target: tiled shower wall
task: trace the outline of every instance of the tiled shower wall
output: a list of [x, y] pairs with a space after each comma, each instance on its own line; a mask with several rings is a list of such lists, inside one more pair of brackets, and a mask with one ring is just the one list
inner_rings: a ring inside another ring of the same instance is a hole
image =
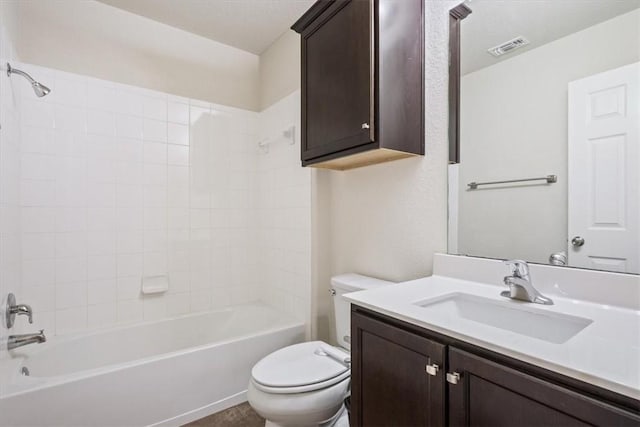
[[[18, 89], [21, 139], [19, 161], [13, 162], [13, 180], [19, 164], [19, 210], [21, 229], [2, 227], [16, 239], [22, 283], [18, 301], [31, 304], [34, 310], [34, 326], [20, 320], [18, 330], [45, 329], [48, 334], [64, 334], [126, 323], [163, 318], [261, 299], [299, 317], [308, 317], [309, 259], [309, 172], [298, 167], [299, 147], [276, 145], [267, 155], [257, 150], [258, 135], [275, 133], [282, 123], [298, 125], [299, 95], [293, 95], [260, 114], [23, 64], [16, 64], [53, 89], [49, 97], [36, 98], [27, 82], [13, 75], [12, 86]], [[169, 292], [159, 296], [143, 296], [140, 292], [142, 277], [168, 276]], [[17, 146], [9, 154], [17, 158]], [[3, 187], [12, 183], [3, 177]]]
[[[308, 319], [310, 307], [311, 273], [311, 256], [310, 252], [311, 238], [311, 170], [300, 166], [300, 91], [296, 91], [260, 113], [259, 124], [261, 139], [273, 142], [266, 153], [264, 149], [258, 153], [258, 180], [257, 184], [258, 204], [257, 208], [260, 237], [260, 270], [264, 279], [263, 299], [273, 306], [304, 319]], [[295, 126], [295, 136], [293, 141], [283, 138], [283, 130]]]
[[[20, 249], [20, 206], [19, 190], [20, 168], [20, 149], [19, 144], [20, 138], [19, 113], [14, 86], [4, 73], [0, 73], [0, 359], [7, 357], [4, 344], [9, 333], [5, 328], [4, 311], [8, 292], [21, 293], [21, 287], [20, 274], [21, 270]], [[8, 36], [4, 22], [0, 22], [0, 63], [4, 64], [15, 57], [12, 43]], [[3, 394], [3, 385], [0, 381], [0, 395]], [[5, 16], [0, 12], [0, 18]]]

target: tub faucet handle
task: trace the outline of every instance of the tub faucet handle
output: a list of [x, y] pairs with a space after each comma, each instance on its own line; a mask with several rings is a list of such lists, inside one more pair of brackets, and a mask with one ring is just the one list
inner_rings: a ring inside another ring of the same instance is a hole
[[17, 304], [15, 296], [13, 293], [10, 293], [7, 298], [6, 319], [6, 324], [7, 328], [11, 328], [15, 322], [15, 317], [18, 315], [24, 315], [28, 316], [29, 323], [33, 324], [33, 314], [32, 310], [30, 306], [25, 304]]

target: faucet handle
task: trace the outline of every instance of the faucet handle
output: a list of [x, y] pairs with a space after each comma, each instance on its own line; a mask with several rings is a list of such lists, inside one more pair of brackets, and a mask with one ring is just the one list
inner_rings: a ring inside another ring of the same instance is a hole
[[525, 278], [529, 278], [529, 268], [527, 262], [523, 260], [517, 259], [512, 260], [506, 260], [502, 262], [509, 267], [511, 273], [514, 277]]
[[13, 327], [15, 320], [16, 315], [24, 315], [28, 316], [29, 323], [33, 323], [33, 315], [32, 310], [30, 306], [25, 304], [17, 304], [15, 296], [13, 293], [9, 293], [7, 299], [7, 306], [5, 310], [5, 317], [6, 327], [9, 328]]

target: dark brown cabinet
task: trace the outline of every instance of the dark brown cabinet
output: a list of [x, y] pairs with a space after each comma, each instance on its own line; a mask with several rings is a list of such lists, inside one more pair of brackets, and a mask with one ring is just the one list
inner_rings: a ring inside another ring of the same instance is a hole
[[352, 377], [351, 426], [485, 426], [489, 427], [534, 426], [640, 426], [640, 402], [542, 369], [436, 333], [354, 306], [352, 310]]
[[[354, 312], [352, 319], [352, 395], [351, 422], [353, 426], [443, 426], [445, 421], [445, 382], [442, 375], [436, 375], [444, 366], [445, 352], [444, 345]], [[435, 375], [431, 375], [426, 372], [427, 366]]]
[[342, 170], [411, 156], [424, 154], [424, 29], [422, 0], [321, 0], [316, 3], [291, 27], [301, 34], [302, 132], [301, 160], [303, 165]]

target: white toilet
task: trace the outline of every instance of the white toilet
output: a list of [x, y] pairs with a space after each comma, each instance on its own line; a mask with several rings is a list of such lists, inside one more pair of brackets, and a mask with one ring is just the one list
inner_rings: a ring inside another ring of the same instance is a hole
[[344, 274], [331, 278], [337, 336], [340, 347], [335, 347], [321, 341], [308, 342], [289, 346], [276, 351], [263, 358], [253, 367], [251, 379], [248, 388], [248, 400], [251, 405], [266, 420], [266, 426], [299, 427], [326, 426], [349, 427], [347, 414], [343, 402], [349, 392], [350, 376], [350, 304], [342, 298], [342, 294], [392, 284], [389, 282], [356, 274]]

